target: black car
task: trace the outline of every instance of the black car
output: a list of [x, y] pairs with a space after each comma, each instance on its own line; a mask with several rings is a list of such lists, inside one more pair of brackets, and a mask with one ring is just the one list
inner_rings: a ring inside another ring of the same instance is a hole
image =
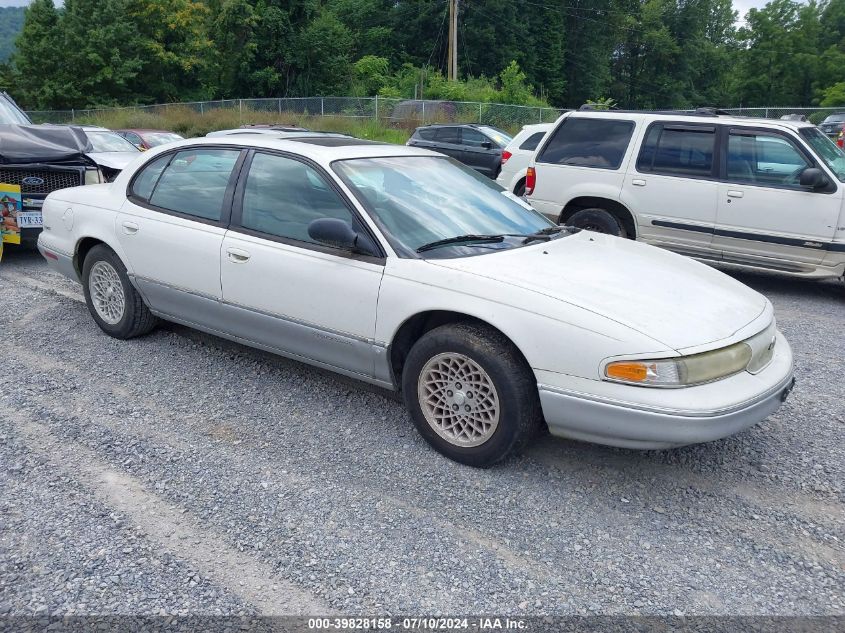
[[834, 113], [826, 117], [818, 127], [823, 133], [832, 138], [837, 137], [845, 125], [845, 112], [837, 112], [839, 113]]
[[452, 157], [487, 176], [495, 180], [500, 170], [503, 150], [512, 139], [507, 133], [490, 126], [474, 124], [452, 125], [439, 124], [418, 127], [406, 145], [430, 149]]
[[4, 203], [0, 211], [0, 217], [6, 241], [34, 245], [42, 228], [42, 206], [48, 194], [58, 189], [102, 182], [102, 174], [96, 162], [86, 155], [92, 151], [91, 144], [84, 131], [78, 127], [53, 125], [33, 125], [28, 117], [7, 93], [0, 91], [0, 184], [20, 189], [20, 200], [16, 194], [0, 194]]

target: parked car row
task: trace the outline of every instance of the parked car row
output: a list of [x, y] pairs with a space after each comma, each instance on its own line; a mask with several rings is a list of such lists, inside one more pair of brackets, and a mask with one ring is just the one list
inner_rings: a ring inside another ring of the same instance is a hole
[[15, 242], [34, 244], [42, 225], [42, 205], [49, 192], [64, 188], [112, 181], [133, 160], [139, 157], [142, 146], [129, 141], [126, 135], [132, 133], [142, 140], [144, 149], [183, 138], [173, 133], [149, 130], [109, 130], [98, 126], [34, 125], [7, 93], [0, 92], [0, 183], [20, 188], [20, 200], [9, 201], [2, 211], [4, 232], [14, 234]]

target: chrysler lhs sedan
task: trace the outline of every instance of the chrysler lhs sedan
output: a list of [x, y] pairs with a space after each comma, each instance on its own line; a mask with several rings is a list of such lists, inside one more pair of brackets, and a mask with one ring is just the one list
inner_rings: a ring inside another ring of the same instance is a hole
[[793, 353], [775, 323], [771, 302], [756, 292], [708, 266], [650, 246], [555, 224], [498, 185], [451, 159], [427, 150], [344, 138], [281, 139], [268, 136], [193, 139], [150, 150], [112, 183], [60, 190], [47, 197], [39, 249], [53, 268], [82, 283], [90, 315], [106, 334], [124, 340], [150, 332], [162, 318], [401, 392], [416, 428], [436, 450], [466, 465], [489, 466], [527, 443], [545, 424], [554, 435], [622, 447], [665, 448], [719, 439], [758, 423], [777, 410], [793, 386]]

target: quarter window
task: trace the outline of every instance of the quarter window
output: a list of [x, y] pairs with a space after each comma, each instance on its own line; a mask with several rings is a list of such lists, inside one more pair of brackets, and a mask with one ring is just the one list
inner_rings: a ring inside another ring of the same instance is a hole
[[132, 185], [132, 195], [147, 202], [151, 196], [156, 185], [164, 169], [167, 165], [171, 158], [171, 155], [166, 155], [155, 159], [145, 166], [135, 178]]
[[519, 149], [527, 151], [534, 151], [538, 146], [540, 142], [546, 134], [545, 132], [538, 132], [533, 134], [520, 145]]
[[537, 160], [542, 163], [610, 169], [616, 169], [620, 167], [634, 130], [634, 123], [631, 121], [594, 118], [569, 117], [554, 131], [552, 137]]
[[319, 173], [309, 165], [286, 157], [260, 153], [254, 156], [245, 184], [241, 225], [245, 228], [278, 237], [316, 244], [308, 234], [308, 226], [314, 220], [322, 218], [338, 218], [353, 223], [353, 215], [337, 193]]
[[791, 141], [781, 136], [759, 133], [749, 133], [731, 132], [728, 139], [727, 158], [727, 179], [731, 181], [768, 186], [783, 186], [799, 188], [800, 173], [806, 168], [811, 166], [810, 162]]
[[[179, 152], [171, 156], [169, 163], [153, 186], [149, 200], [150, 204], [160, 208], [195, 217], [215, 221], [221, 221], [226, 191], [234, 166], [241, 150], [206, 149], [193, 149]], [[138, 184], [144, 179], [144, 186], [149, 186], [145, 180], [147, 171], [157, 167], [155, 160], [141, 174], [136, 180], [133, 191], [138, 191]]]
[[688, 126], [656, 124], [650, 127], [642, 146], [637, 163], [637, 170], [641, 172], [649, 172], [673, 175], [707, 177], [712, 176], [713, 158], [715, 143], [715, 128], [711, 126]]

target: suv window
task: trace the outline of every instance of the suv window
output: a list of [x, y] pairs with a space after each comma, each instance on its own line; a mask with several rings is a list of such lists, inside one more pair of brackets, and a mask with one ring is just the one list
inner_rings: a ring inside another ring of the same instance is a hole
[[[226, 191], [233, 168], [239, 157], [240, 150], [208, 149], [190, 149], [174, 154], [155, 185], [149, 198], [149, 203], [157, 207], [200, 218], [217, 221], [221, 220]], [[156, 167], [157, 160], [152, 162], [136, 180], [136, 184], [146, 175], [146, 171]]]
[[546, 132], [538, 132], [533, 134], [524, 141], [519, 147], [520, 150], [530, 151], [534, 151], [537, 147], [544, 136], [545, 136]]
[[435, 138], [436, 129], [427, 128], [425, 129], [418, 129], [417, 132], [418, 137], [424, 140], [433, 141]]
[[460, 129], [455, 127], [442, 127], [436, 129], [436, 141], [441, 143], [460, 144], [461, 142], [461, 138]]
[[674, 175], [708, 177], [712, 175], [716, 131], [713, 126], [703, 126], [660, 124], [654, 124], [649, 129], [641, 148], [637, 163], [637, 170], [641, 172], [650, 172]]
[[591, 118], [569, 117], [559, 125], [537, 159], [537, 162], [618, 170], [631, 139], [634, 128], [634, 121]]
[[338, 218], [353, 223], [353, 215], [337, 193], [313, 167], [294, 159], [270, 154], [257, 153], [252, 160], [244, 190], [241, 225], [245, 228], [278, 237], [316, 244], [308, 234], [308, 225], [314, 220], [322, 218]]
[[465, 145], [475, 147], [483, 147], [484, 143], [490, 143], [492, 146], [492, 141], [486, 136], [480, 132], [471, 128], [462, 128], [462, 144]]
[[731, 181], [770, 186], [786, 186], [800, 188], [799, 182], [800, 172], [811, 166], [810, 162], [790, 140], [782, 136], [755, 132], [731, 131], [728, 141], [727, 156], [727, 179]]

